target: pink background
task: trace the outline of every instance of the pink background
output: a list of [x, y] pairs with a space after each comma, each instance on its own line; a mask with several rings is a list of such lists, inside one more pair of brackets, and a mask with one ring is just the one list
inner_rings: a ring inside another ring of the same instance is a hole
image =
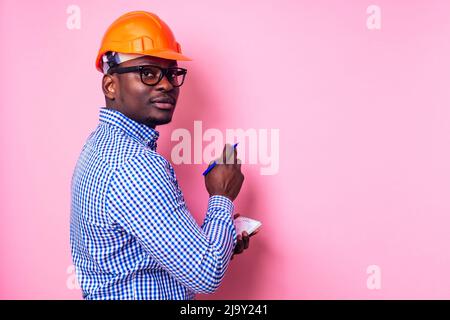
[[[229, 1], [2, 1], [0, 5], [0, 112], [1, 150], [0, 299], [80, 299], [82, 293], [68, 285], [74, 275], [67, 273], [71, 263], [69, 242], [70, 178], [81, 147], [98, 122], [98, 109], [105, 103], [100, 88], [101, 74], [94, 69], [94, 60], [104, 31], [113, 20], [129, 10], [145, 10], [155, 12], [170, 25], [183, 49], [195, 61], [179, 63], [189, 69], [172, 124], [157, 129], [161, 132], [158, 149], [168, 159], [175, 142], [170, 142], [170, 133], [177, 128], [193, 129], [193, 120], [202, 120], [204, 128], [280, 129], [280, 170], [275, 176], [259, 175], [259, 165], [243, 165], [246, 181], [236, 204], [236, 212], [263, 221], [261, 232], [251, 240], [250, 250], [233, 260], [221, 288], [213, 296], [199, 295], [199, 299], [385, 299], [450, 298], [449, 202], [450, 182], [450, 1], [331, 1]], [[176, 165], [175, 169], [190, 210], [200, 223], [208, 203], [202, 175], [205, 165]], [[366, 267], [374, 264], [382, 268], [381, 290], [368, 290]], [[366, 9], [371, 3], [381, 7], [381, 30], [368, 30]], [[81, 7], [81, 30], [68, 30], [66, 8], [72, 4]]]

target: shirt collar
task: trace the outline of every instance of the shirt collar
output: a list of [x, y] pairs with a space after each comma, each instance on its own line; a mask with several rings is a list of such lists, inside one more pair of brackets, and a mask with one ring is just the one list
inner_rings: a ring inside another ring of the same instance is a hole
[[157, 146], [157, 141], [159, 137], [159, 131], [145, 125], [137, 122], [129, 118], [120, 112], [116, 110], [104, 108], [100, 108], [99, 119], [101, 123], [106, 123], [114, 126], [124, 131], [135, 139], [147, 146], [151, 149], [155, 151]]

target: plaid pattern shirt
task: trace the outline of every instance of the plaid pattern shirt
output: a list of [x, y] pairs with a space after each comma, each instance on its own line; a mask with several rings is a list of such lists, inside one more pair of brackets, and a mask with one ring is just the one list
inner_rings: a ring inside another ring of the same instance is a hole
[[173, 168], [167, 160], [156, 152], [158, 131], [139, 123], [112, 109], [100, 108], [100, 124], [90, 135], [81, 152], [72, 177], [71, 190], [70, 242], [73, 261], [84, 299], [195, 299], [195, 293], [212, 293], [218, 288], [228, 267], [237, 239], [232, 216], [234, 205], [227, 197], [213, 196], [209, 198], [207, 212], [201, 227], [197, 224], [187, 208]]

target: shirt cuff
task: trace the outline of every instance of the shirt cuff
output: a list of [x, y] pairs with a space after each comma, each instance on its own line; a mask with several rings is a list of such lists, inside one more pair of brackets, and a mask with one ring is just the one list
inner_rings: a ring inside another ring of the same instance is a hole
[[224, 196], [218, 195], [214, 195], [209, 198], [208, 205], [208, 211], [211, 209], [217, 209], [222, 210], [230, 214], [230, 215], [233, 214], [234, 209], [234, 205], [232, 201], [228, 198]]

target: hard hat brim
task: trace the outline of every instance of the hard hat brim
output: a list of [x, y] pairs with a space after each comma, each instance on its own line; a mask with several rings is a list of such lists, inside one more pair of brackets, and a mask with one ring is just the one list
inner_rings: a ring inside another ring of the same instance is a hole
[[[192, 61], [192, 59], [184, 55], [177, 52], [175, 52], [171, 50], [147, 50], [149, 51], [145, 51], [139, 52], [139, 54], [167, 59], [169, 60], [186, 61]], [[99, 53], [96, 60], [96, 67], [98, 71], [103, 72], [103, 71], [101, 67], [101, 57], [104, 53]], [[121, 52], [124, 53], [136, 53], [134, 52]]]
[[162, 50], [160, 51], [153, 50], [149, 51], [144, 51], [140, 54], [162, 58], [170, 60], [188, 61], [192, 61], [192, 59], [184, 55], [177, 52], [175, 52], [171, 50]]

